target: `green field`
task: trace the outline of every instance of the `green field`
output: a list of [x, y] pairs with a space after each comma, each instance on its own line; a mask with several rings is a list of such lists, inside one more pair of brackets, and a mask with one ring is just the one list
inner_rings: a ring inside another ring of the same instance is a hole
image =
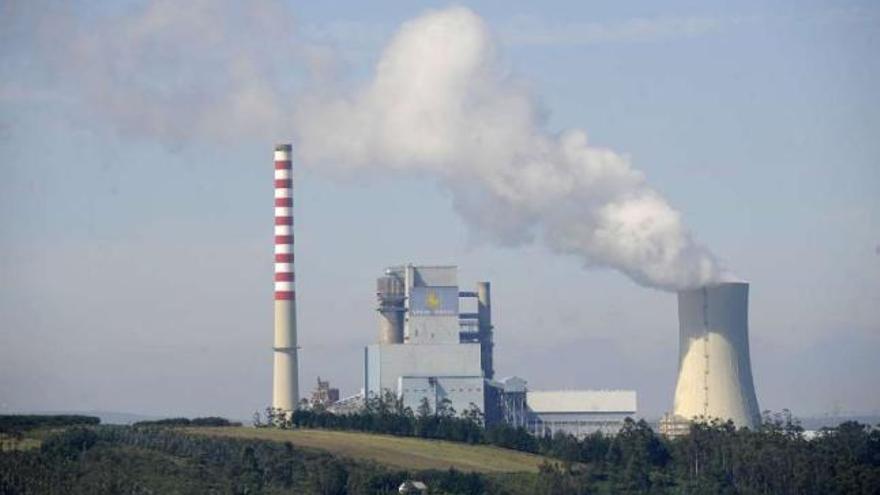
[[27, 450], [39, 448], [42, 442], [39, 438], [35, 438], [30, 436], [26, 436], [20, 439], [16, 439], [13, 437], [8, 435], [0, 434], [0, 452], [16, 450]]
[[291, 443], [299, 447], [322, 450], [332, 454], [358, 460], [369, 460], [388, 466], [405, 469], [447, 469], [451, 467], [464, 471], [487, 473], [518, 472], [538, 472], [538, 468], [547, 458], [536, 455], [484, 445], [470, 445], [445, 441], [351, 432], [305, 429], [290, 430], [262, 429], [247, 427], [225, 427], [221, 428], [187, 428], [187, 432], [195, 434], [224, 436], [237, 438], [260, 439]]

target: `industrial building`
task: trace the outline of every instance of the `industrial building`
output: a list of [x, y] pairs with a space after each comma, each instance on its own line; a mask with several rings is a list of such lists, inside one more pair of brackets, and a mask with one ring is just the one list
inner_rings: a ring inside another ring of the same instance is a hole
[[[366, 346], [364, 360], [364, 389], [367, 396], [377, 397], [389, 390], [402, 400], [405, 407], [417, 410], [426, 398], [433, 412], [442, 401], [458, 413], [477, 406], [484, 415], [487, 423], [501, 422], [524, 428], [537, 435], [553, 434], [559, 431], [581, 436], [597, 431], [612, 433], [618, 430], [626, 417], [636, 415], [636, 393], [632, 391], [606, 391], [584, 390], [560, 391], [529, 391], [526, 380], [515, 376], [494, 381], [492, 312], [489, 282], [477, 282], [475, 291], [459, 290], [456, 266], [417, 266], [410, 264], [388, 268], [377, 282], [377, 293], [379, 320], [379, 343]], [[462, 312], [462, 300], [476, 299], [476, 312]]]
[[[423, 266], [405, 265], [387, 268], [384, 276], [377, 280], [377, 292], [380, 334], [378, 343], [366, 347], [364, 358], [364, 388], [366, 395], [377, 397], [389, 390], [402, 399], [405, 406], [417, 410], [423, 399], [427, 399], [432, 411], [443, 401], [459, 413], [474, 406], [486, 412], [487, 382], [493, 374], [490, 290], [488, 281], [479, 283], [476, 291], [459, 291], [456, 266]], [[477, 298], [478, 313], [461, 313], [460, 302], [461, 298]]]
[[317, 386], [312, 393], [311, 399], [306, 401], [307, 407], [326, 409], [339, 401], [340, 397], [339, 388], [330, 387], [330, 381], [323, 381], [319, 376], [317, 379]]
[[551, 391], [529, 390], [525, 380], [518, 377], [508, 377], [490, 384], [500, 390], [498, 396], [501, 421], [515, 427], [521, 427], [537, 436], [552, 436], [558, 432], [570, 434], [580, 438], [595, 432], [612, 434], [618, 432], [627, 417], [635, 417], [637, 410], [637, 396], [634, 390], [565, 390]]
[[637, 410], [637, 401], [636, 392], [631, 390], [563, 390], [559, 391], [527, 391], [526, 400], [530, 413], [526, 428], [532, 433], [538, 436], [552, 435], [558, 432], [568, 433], [580, 438], [596, 432], [613, 434], [619, 430], [627, 417], [635, 417]]
[[679, 371], [675, 390], [673, 411], [660, 424], [665, 433], [672, 435], [685, 431], [687, 422], [698, 417], [731, 420], [738, 427], [755, 428], [761, 421], [751, 370], [748, 334], [748, 282], [732, 282], [678, 292], [678, 305], [680, 340]]

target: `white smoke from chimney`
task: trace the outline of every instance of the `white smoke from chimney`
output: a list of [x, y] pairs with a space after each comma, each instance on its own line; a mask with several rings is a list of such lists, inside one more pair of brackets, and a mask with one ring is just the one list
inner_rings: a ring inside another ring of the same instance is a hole
[[456, 7], [428, 13], [404, 24], [384, 50], [371, 82], [358, 90], [342, 94], [317, 93], [299, 101], [295, 112], [296, 146], [301, 161], [310, 166], [371, 167], [433, 175], [453, 192], [456, 208], [474, 228], [500, 242], [525, 242], [540, 237], [554, 252], [577, 255], [589, 266], [607, 266], [620, 270], [642, 285], [671, 290], [714, 284], [724, 279], [718, 261], [705, 247], [697, 244], [682, 222], [681, 215], [634, 170], [626, 158], [612, 150], [591, 146], [584, 131], [576, 128], [554, 136], [543, 130], [534, 100], [523, 87], [504, 72], [497, 59], [489, 31], [480, 18], [467, 8]]
[[[28, 26], [29, 31], [44, 33], [34, 50], [50, 63], [63, 91], [77, 93], [90, 120], [97, 115], [105, 116], [122, 132], [153, 137], [175, 145], [193, 139], [227, 142], [243, 138], [274, 139], [294, 134], [297, 163], [325, 173], [352, 168], [434, 177], [452, 192], [455, 208], [479, 235], [504, 244], [542, 241], [555, 252], [579, 256], [586, 265], [616, 268], [643, 285], [673, 290], [715, 283], [724, 278], [715, 257], [691, 237], [680, 216], [619, 153], [591, 145], [584, 130], [571, 129], [557, 135], [546, 132], [534, 99], [523, 85], [509, 75], [498, 59], [488, 28], [476, 14], [462, 6], [431, 12], [404, 24], [383, 51], [371, 80], [355, 91], [332, 90], [333, 73], [325, 51], [295, 35], [294, 18], [282, 2], [274, 0], [245, 5], [229, 0], [191, 2], [184, 13], [174, 0], [154, 0], [117, 15], [81, 18], [59, 6], [47, 13], [31, 2], [18, 4], [6, 24]], [[321, 89], [304, 93], [300, 85], [306, 72], [320, 78]]]

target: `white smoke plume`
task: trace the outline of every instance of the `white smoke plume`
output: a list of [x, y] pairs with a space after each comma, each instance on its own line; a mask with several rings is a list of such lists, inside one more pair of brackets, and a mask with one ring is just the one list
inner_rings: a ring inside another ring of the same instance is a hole
[[[478, 234], [500, 243], [544, 242], [552, 251], [578, 256], [586, 265], [616, 268], [644, 286], [673, 290], [718, 282], [724, 276], [716, 258], [692, 238], [678, 213], [621, 154], [590, 144], [585, 131], [575, 128], [555, 135], [545, 131], [533, 96], [500, 64], [489, 29], [475, 13], [461, 6], [430, 12], [402, 25], [382, 53], [370, 80], [356, 90], [333, 90], [333, 62], [326, 49], [298, 37], [295, 19], [283, 4], [275, 0], [243, 4], [229, 0], [194, 0], [183, 10], [175, 0], [155, 0], [123, 14], [80, 19], [62, 3], [6, 3], [0, 21], [3, 33], [42, 33], [40, 48], [65, 92], [74, 92], [91, 114], [107, 116], [120, 131], [176, 144], [196, 137], [224, 142], [244, 136], [277, 139], [293, 135], [299, 164], [321, 171], [370, 169], [432, 177], [452, 193], [456, 209]], [[307, 74], [323, 75], [321, 90], [302, 87]], [[14, 61], [11, 49], [0, 54]]]
[[[7, 41], [2, 35], [33, 33], [35, 40], [21, 48], [0, 50], [0, 90], [4, 89], [4, 80], [16, 77], [15, 58], [23, 58], [22, 68], [42, 61], [50, 70], [51, 80], [45, 83], [82, 105], [87, 118], [103, 122], [109, 119], [115, 128], [128, 136], [153, 138], [176, 146], [195, 138], [229, 143], [246, 136], [273, 134], [291, 126], [284, 121], [294, 98], [296, 81], [320, 55], [310, 46], [295, 42], [290, 34], [293, 16], [280, 1], [241, 2], [230, 0], [189, 0], [183, 5], [177, 0], [154, 0], [136, 3], [117, 13], [110, 3], [103, 8], [111, 12], [89, 15], [68, 2], [33, 0], [0, 3], [0, 41]], [[28, 80], [23, 87], [34, 85]]]
[[533, 98], [503, 70], [497, 59], [490, 32], [480, 18], [467, 8], [457, 7], [426, 14], [403, 25], [382, 53], [371, 82], [350, 94], [320, 94], [301, 100], [295, 112], [296, 145], [301, 160], [313, 166], [375, 167], [436, 176], [453, 193], [456, 207], [473, 227], [501, 242], [524, 242], [539, 238], [555, 252], [579, 256], [587, 265], [614, 267], [645, 286], [672, 290], [714, 283], [722, 278], [722, 270], [713, 254], [696, 242], [683, 224], [680, 214], [633, 169], [627, 159], [614, 151], [590, 145], [585, 131], [575, 128], [553, 136], [542, 129]]

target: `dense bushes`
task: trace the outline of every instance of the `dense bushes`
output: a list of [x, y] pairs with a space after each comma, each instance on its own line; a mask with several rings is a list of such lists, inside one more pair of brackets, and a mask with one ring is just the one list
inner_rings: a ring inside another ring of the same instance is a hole
[[480, 424], [470, 419], [447, 416], [437, 416], [433, 415], [420, 417], [405, 414], [364, 412], [344, 415], [337, 415], [326, 412], [317, 412], [305, 410], [296, 410], [288, 420], [278, 418], [274, 413], [270, 412], [268, 425], [286, 428], [318, 428], [357, 431], [426, 438], [439, 439], [470, 443], [482, 443], [484, 439], [484, 431]]
[[731, 423], [716, 421], [694, 423], [688, 435], [669, 440], [655, 434], [645, 422], [628, 420], [617, 435], [610, 437], [594, 434], [579, 441], [565, 434], [539, 440], [538, 452], [571, 462], [568, 468], [553, 467], [543, 470], [541, 476], [558, 488], [554, 493], [583, 493], [583, 486], [611, 486], [614, 493], [688, 493], [821, 494], [880, 493], [880, 430], [852, 422], [821, 431], [815, 438], [808, 440], [796, 422], [786, 413], [767, 418], [757, 431], [735, 429]]
[[75, 459], [94, 446], [97, 441], [97, 435], [94, 430], [80, 426], [76, 426], [65, 430], [58, 434], [51, 436], [44, 441], [40, 448], [41, 452], [48, 455], [50, 457], [62, 459]]
[[532, 453], [539, 453], [574, 462], [587, 462], [605, 455], [607, 439], [600, 434], [593, 437], [584, 447], [596, 451], [585, 454], [581, 452], [582, 447], [574, 437], [566, 435], [544, 438], [536, 438], [521, 427], [515, 428], [506, 424], [497, 424], [484, 428], [481, 416], [475, 406], [457, 416], [448, 408], [432, 413], [423, 407], [416, 415], [408, 408], [404, 408], [398, 399], [391, 396], [371, 400], [365, 410], [355, 413], [339, 415], [322, 410], [299, 409], [288, 415], [279, 410], [266, 408], [265, 420], [259, 414], [255, 414], [255, 425], [259, 427], [300, 428], [316, 428], [355, 431], [445, 440], [475, 444], [487, 444]]
[[435, 489], [432, 493], [468, 494], [498, 493], [484, 476], [455, 470], [412, 472], [391, 469], [369, 463], [359, 463], [321, 453], [299, 450], [289, 443], [190, 435], [175, 429], [105, 426], [96, 428], [76, 428], [51, 436], [39, 450], [0, 453], [0, 494], [39, 493], [109, 494], [122, 493], [231, 493], [235, 494], [294, 493], [337, 495], [352, 494], [393, 494], [405, 479], [427, 480]]
[[283, 427], [330, 428], [488, 444], [548, 456], [564, 462], [566, 467], [548, 466], [540, 475], [545, 485], [554, 486], [555, 493], [584, 493], [583, 486], [613, 486], [615, 491], [629, 493], [667, 492], [681, 490], [687, 493], [880, 493], [880, 430], [855, 423], [844, 423], [837, 428], [825, 430], [809, 441], [788, 412], [767, 418], [757, 431], [736, 430], [731, 422], [694, 422], [689, 435], [670, 440], [657, 435], [646, 422], [627, 419], [619, 433], [613, 436], [595, 433], [582, 439], [559, 433], [551, 437], [536, 438], [521, 428], [497, 425], [484, 429], [473, 415], [414, 414], [390, 399], [374, 402], [365, 411], [350, 415], [336, 415], [321, 411], [298, 410], [290, 417], [269, 411], [270, 423]]
[[425, 402], [415, 414], [410, 408], [403, 407], [402, 401], [389, 394], [382, 397], [369, 399], [364, 410], [356, 413], [338, 415], [320, 409], [316, 410], [299, 409], [288, 415], [279, 410], [267, 407], [265, 418], [255, 413], [255, 426], [269, 426], [283, 428], [319, 428], [355, 431], [446, 440], [469, 443], [487, 443], [534, 452], [535, 439], [524, 430], [501, 426], [484, 430], [482, 414], [475, 405], [458, 415], [447, 404], [441, 403], [437, 410], [432, 412]]
[[76, 425], [96, 425], [100, 423], [100, 419], [97, 417], [81, 415], [0, 415], [0, 433], [10, 433], [18, 431], [25, 431], [40, 428], [45, 428], [64, 427]]
[[734, 493], [739, 492], [784, 494], [819, 493], [823, 494], [880, 493], [880, 430], [853, 422], [849, 422], [821, 431], [816, 438], [807, 440], [801, 427], [786, 413], [768, 417], [758, 431], [736, 430], [728, 423], [711, 422], [694, 424], [689, 435], [670, 442], [671, 474], [677, 482], [691, 492]]
[[199, 417], [191, 419], [183, 417], [171, 418], [136, 422], [133, 426], [138, 427], [218, 427], [241, 426], [241, 422], [233, 422], [227, 419], [220, 417]]
[[364, 487], [383, 486], [402, 482], [407, 473], [397, 473], [373, 466], [365, 466], [335, 459], [329, 455], [298, 450], [291, 445], [277, 442], [193, 436], [172, 429], [107, 426], [95, 428], [74, 428], [48, 438], [39, 450], [0, 453], [0, 493], [343, 493], [382, 493], [371, 489], [359, 490], [349, 489], [354, 482]]
[[[612, 437], [596, 433], [580, 440], [560, 433], [552, 438], [533, 438], [516, 429], [501, 426], [480, 432], [482, 441], [551, 456], [561, 461], [543, 465], [539, 473], [486, 475], [448, 471], [407, 472], [298, 449], [288, 443], [192, 435], [177, 429], [116, 426], [72, 427], [46, 438], [39, 450], [0, 452], [0, 493], [299, 493], [344, 494], [391, 493], [405, 479], [418, 479], [427, 482], [433, 493], [466, 494], [591, 494], [595, 493], [866, 494], [880, 493], [880, 430], [856, 423], [845, 423], [808, 440], [799, 426], [786, 415], [768, 417], [758, 431], [737, 430], [729, 423], [711, 422], [694, 424], [689, 435], [670, 440], [656, 435], [646, 422], [628, 420], [619, 434]], [[322, 413], [299, 414], [300, 422], [312, 421], [326, 425], [369, 425], [416, 434], [416, 427], [402, 426], [418, 420], [393, 418], [397, 413], [386, 410], [384, 418], [365, 415], [346, 419]], [[447, 417], [447, 426], [464, 419]]]
[[499, 424], [488, 427], [483, 433], [483, 439], [485, 443], [501, 447], [533, 453], [538, 452], [538, 440], [532, 435], [522, 428], [515, 428], [505, 424]]

